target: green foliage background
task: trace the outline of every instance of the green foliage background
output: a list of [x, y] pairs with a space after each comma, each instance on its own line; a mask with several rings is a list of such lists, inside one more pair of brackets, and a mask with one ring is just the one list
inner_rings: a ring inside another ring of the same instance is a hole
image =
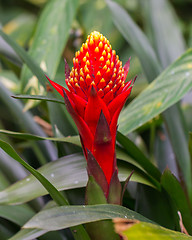
[[[192, 1], [173, 0], [33, 0], [0, 0], [0, 21], [1, 25], [0, 36], [0, 239], [22, 240], [39, 239], [90, 239], [83, 224], [117, 217], [140, 221], [124, 232], [128, 239], [191, 239], [192, 229], [192, 111], [192, 34]], [[99, 31], [106, 36], [124, 64], [131, 55], [131, 65], [127, 80], [138, 76], [132, 94], [120, 116], [116, 147], [120, 179], [123, 183], [134, 169], [134, 173], [124, 195], [123, 206], [105, 205], [84, 206], [85, 187], [87, 182], [86, 162], [83, 156], [76, 128], [64, 105], [61, 97], [55, 92], [47, 91], [47, 81], [44, 72], [53, 80], [64, 86], [64, 57], [72, 67], [72, 58], [90, 32], [95, 30]], [[181, 229], [178, 212], [181, 213], [183, 223], [190, 236], [179, 233]]]

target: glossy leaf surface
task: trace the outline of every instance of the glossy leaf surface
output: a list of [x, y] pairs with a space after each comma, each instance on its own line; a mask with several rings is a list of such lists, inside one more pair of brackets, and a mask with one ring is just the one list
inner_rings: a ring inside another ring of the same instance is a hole
[[[157, 78], [136, 98], [127, 106], [120, 116], [119, 124], [120, 124], [119, 130], [125, 134], [130, 132], [142, 125], [153, 118], [181, 99], [192, 87], [192, 63], [191, 65], [192, 57], [192, 50], [188, 50], [188, 51], [172, 64], [161, 74]], [[129, 121], [126, 120], [129, 119]]]
[[[86, 161], [83, 156], [78, 154], [73, 154], [75, 155], [70, 155], [62, 158], [58, 160], [47, 164], [40, 168], [39, 171], [42, 174], [59, 190], [64, 190], [82, 187], [85, 187], [88, 179], [86, 169]], [[0, 192], [0, 203], [5, 204], [15, 204], [22, 203], [43, 195], [47, 194], [47, 192], [39, 182], [31, 175], [24, 179], [12, 185], [8, 188]], [[145, 174], [138, 170], [133, 175], [131, 179], [133, 181], [140, 182], [147, 185], [154, 186], [150, 179]], [[124, 164], [123, 163], [122, 167], [120, 162], [119, 169], [119, 176], [121, 181], [125, 181], [133, 169], [133, 168]]]
[[112, 219], [117, 217], [121, 218], [136, 219], [141, 221], [152, 222], [149, 220], [137, 213], [121, 206], [115, 205], [111, 205], [109, 204], [105, 205], [99, 204], [101, 205], [85, 206], [70, 206], [56, 207], [49, 210], [46, 210], [38, 214], [34, 217], [28, 222], [24, 226], [24, 228], [38, 228], [47, 230], [56, 230], [61, 229], [80, 224], [102, 220], [108, 219]]

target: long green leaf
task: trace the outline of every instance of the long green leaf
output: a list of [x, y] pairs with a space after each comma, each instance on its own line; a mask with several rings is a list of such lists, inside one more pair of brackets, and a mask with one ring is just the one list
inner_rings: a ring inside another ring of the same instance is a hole
[[167, 67], [171, 63], [177, 59], [180, 55], [184, 53], [185, 49], [185, 44], [180, 27], [179, 20], [176, 15], [173, 8], [168, 0], [161, 0], [157, 1], [149, 0], [144, 2], [146, 5], [147, 12], [146, 15], [148, 16], [149, 20], [147, 24], [151, 25], [152, 35], [153, 35], [155, 48], [162, 64], [163, 68]]
[[55, 200], [57, 204], [62, 205], [68, 204], [64, 197], [49, 181], [41, 174], [33, 168], [20, 157], [9, 144], [1, 140], [0, 141], [0, 147], [8, 154], [14, 159], [21, 164], [33, 175], [37, 178], [46, 189], [54, 200]]
[[80, 140], [79, 136], [62, 137], [61, 138], [47, 137], [43, 137], [31, 134], [25, 133], [16, 132], [0, 129], [0, 133], [9, 135], [10, 136], [11, 136], [22, 139], [28, 140], [32, 140], [36, 141], [41, 140], [47, 140], [59, 142], [65, 142], [74, 144], [78, 146], [81, 146]]
[[[22, 229], [15, 234], [15, 235], [10, 238], [10, 240], [19, 240], [23, 239], [28, 240], [32, 240], [38, 237], [43, 235], [48, 232], [50, 232], [46, 230], [34, 229]], [[47, 209], [49, 209], [56, 206], [55, 202], [51, 201], [49, 202], [45, 205], [41, 211], [43, 211]]]
[[[46, 179], [43, 175], [33, 168], [20, 157], [14, 150], [10, 145], [5, 142], [0, 140], [0, 147], [13, 158], [20, 163], [40, 182], [49, 193], [50, 195], [57, 204], [61, 206], [63, 205], [67, 205], [68, 203], [67, 201], [61, 193]], [[89, 238], [86, 232], [82, 226], [77, 226], [76, 229], [71, 229], [73, 233], [73, 230], [77, 230], [78, 232], [79, 233], [75, 235], [75, 239], [79, 239], [78, 238], [83, 240], [85, 239], [89, 240]], [[36, 186], [35, 187], [36, 189]]]
[[10, 238], [8, 239], [11, 240], [33, 240], [40, 236], [41, 236], [48, 232], [47, 230], [35, 229], [23, 229], [21, 230], [16, 234]]
[[[157, 54], [164, 68], [170, 64], [177, 58], [185, 51], [185, 44], [183, 36], [179, 26], [179, 21], [171, 5], [168, 0], [164, 0], [156, 1], [150, 0], [145, 2], [148, 10], [147, 14], [151, 20], [147, 23], [151, 26], [152, 33], [154, 37], [154, 44], [156, 47]], [[186, 124], [182, 115], [182, 112], [179, 104], [176, 104], [163, 113], [163, 117], [165, 121], [172, 146], [174, 152], [176, 157], [176, 160], [180, 167], [186, 183], [191, 202], [192, 202], [192, 182], [190, 158], [188, 149], [187, 145], [188, 137], [188, 131], [186, 128]], [[186, 72], [187, 75], [187, 69]]]
[[25, 51], [22, 47], [21, 47], [13, 40], [1, 30], [0, 31], [0, 35], [13, 49], [25, 63], [29, 66], [31, 70], [37, 77], [43, 86], [45, 87], [45, 83], [47, 82], [47, 78], [46, 78], [44, 73], [41, 69], [31, 58]]
[[160, 180], [161, 173], [159, 171], [142, 152], [131, 140], [119, 132], [117, 132], [117, 139], [120, 144], [124, 147], [131, 157], [133, 157], [149, 174], [155, 178], [155, 179]]
[[[21, 102], [10, 97], [13, 95], [0, 81], [0, 98], [7, 108], [7, 111], [10, 111], [10, 115], [12, 118], [18, 125], [21, 129], [31, 133], [40, 135], [45, 137], [46, 136], [44, 132], [38, 124], [33, 120], [33, 116], [31, 113], [27, 112], [23, 112], [23, 106]], [[54, 146], [51, 142], [45, 141], [46, 142], [41, 142], [36, 145], [39, 150], [48, 162], [56, 159], [57, 155], [56, 150]]]
[[[77, 188], [86, 186], [88, 179], [86, 169], [86, 162], [82, 154], [74, 154], [62, 158], [58, 160], [47, 164], [40, 168], [38, 171], [44, 176], [59, 190], [64, 190]], [[18, 204], [29, 201], [40, 196], [47, 194], [47, 192], [43, 186], [33, 177], [35, 176], [30, 175], [24, 179], [12, 185], [3, 191], [0, 192], [0, 204]], [[140, 170], [136, 168], [131, 180], [145, 184], [154, 187], [156, 186], [147, 175]], [[120, 161], [118, 165], [119, 171], [119, 177], [121, 181], [125, 181], [130, 174], [134, 168], [134, 166], [131, 166], [123, 161]]]
[[[148, 185], [150, 185], [148, 181], [149, 181], [153, 184], [150, 186], [155, 186], [159, 189], [160, 185], [159, 184], [155, 179], [159, 180], [160, 174], [158, 170], [157, 170], [141, 152], [133, 143], [120, 133], [118, 131], [117, 136], [117, 137], [119, 141], [125, 148], [129, 154], [129, 156], [121, 147], [117, 146], [116, 148], [116, 152], [117, 158], [126, 162], [126, 164], [129, 163], [129, 168], [136, 171], [138, 181]], [[57, 142], [62, 142], [71, 143], [77, 145], [77, 146], [81, 146], [80, 140], [79, 136], [62, 137], [60, 138], [43, 137], [35, 135], [4, 130], [0, 130], [0, 133], [6, 134], [17, 138], [28, 140], [49, 140]], [[120, 176], [121, 180], [126, 179], [127, 174], [127, 168], [125, 167], [121, 167], [120, 170]], [[125, 178], [123, 177], [123, 173], [124, 171]], [[147, 181], [145, 182], [144, 178], [145, 179], [146, 177]], [[121, 179], [121, 175], [122, 173], [122, 177]], [[121, 165], [123, 164], [122, 162]]]
[[[34, 59], [39, 66], [44, 61], [46, 71], [52, 79], [54, 77], [65, 45], [67, 41], [69, 35], [69, 31], [76, 12], [78, 6], [79, 0], [55, 0], [53, 1], [48, 1], [45, 7], [42, 12], [39, 20], [37, 26], [33, 42], [29, 51], [29, 55]], [[29, 70], [26, 66], [23, 69], [21, 77], [22, 83], [22, 89], [27, 85], [29, 80], [32, 76]]]
[[190, 49], [177, 60], [172, 64], [157, 78], [136, 98], [131, 102], [121, 114], [119, 123], [120, 125], [119, 130], [125, 134], [127, 134], [153, 118], [181, 99], [192, 87], [192, 63], [191, 65], [192, 57], [192, 49]]
[[[191, 51], [189, 50], [189, 56], [186, 55], [186, 60], [183, 59], [184, 54], [181, 58], [185, 61], [185, 67], [172, 65], [168, 69], [171, 71], [166, 75], [162, 74], [157, 78], [162, 82], [156, 87], [153, 86], [158, 82], [156, 80], [131, 104], [126, 109], [120, 117], [120, 131], [126, 133], [135, 129], [158, 114], [164, 111], [182, 98], [186, 92], [190, 90], [192, 86], [191, 75], [191, 71], [192, 67], [191, 62]], [[158, 1], [146, 1], [150, 8], [149, 13], [153, 19], [150, 21], [155, 36], [157, 49], [163, 66], [167, 66], [169, 64], [184, 51], [184, 45], [182, 37], [177, 25], [175, 23], [175, 17], [170, 5], [164, 0]], [[160, 72], [161, 70], [154, 52], [149, 42], [146, 37], [135, 23], [131, 19], [126, 11], [118, 4], [109, 0], [107, 2], [116, 25], [122, 34], [136, 52], [140, 60], [149, 82], [153, 80]], [[185, 180], [191, 201], [192, 201], [192, 184], [191, 169], [185, 136], [185, 127], [181, 120], [181, 116], [178, 113], [178, 107], [173, 106], [169, 111], [166, 111], [163, 115], [166, 122], [168, 130], [174, 151]], [[136, 104], [138, 99], [142, 102], [142, 105]], [[181, 81], [177, 81], [179, 77]], [[176, 137], [176, 129], [178, 133]], [[180, 61], [180, 58], [175, 64]], [[151, 88], [151, 91], [146, 91]], [[180, 70], [178, 73], [178, 66]], [[149, 94], [148, 96], [143, 93]]]
[[14, 182], [20, 180], [25, 177], [27, 176], [27, 172], [24, 167], [17, 162], [7, 154], [1, 149], [0, 150], [0, 159], [1, 159], [0, 163], [0, 167], [4, 174], [6, 175], [10, 182]]
[[54, 98], [49, 98], [45, 96], [39, 95], [16, 95], [12, 96], [13, 98], [20, 99], [36, 100], [45, 101], [49, 101], [57, 103], [65, 104], [64, 101]]
[[0, 191], [4, 190], [6, 188], [10, 185], [10, 183], [7, 178], [6, 174], [1, 170], [0, 171]]
[[36, 228], [48, 230], [57, 230], [66, 228], [80, 224], [91, 222], [108, 219], [119, 218], [135, 219], [146, 222], [151, 222], [151, 221], [137, 213], [124, 207], [116, 205], [111, 205], [109, 204], [105, 205], [99, 204], [101, 205], [83, 206], [71, 206], [55, 207], [41, 212], [35, 216], [28, 222], [24, 226], [24, 228]]
[[[73, 0], [75, 1], [67, 0], [55, 0], [53, 1], [48, 1], [40, 16], [37, 26], [33, 41], [30, 49], [29, 54], [41, 68], [49, 74], [51, 78], [55, 77], [56, 71], [59, 64], [62, 53], [67, 41], [69, 35], [69, 31], [76, 12], [78, 6], [79, 0]], [[37, 94], [42, 94], [44, 91], [40, 85], [36, 77], [34, 77], [30, 70], [29, 66], [24, 65], [21, 75], [21, 90], [26, 93]], [[27, 110], [38, 103], [32, 100], [28, 100], [25, 106], [25, 110]]]
[[127, 41], [130, 42], [132, 47], [136, 53], [139, 57], [148, 80], [150, 82], [158, 75], [161, 70], [158, 60], [153, 49], [149, 43], [148, 40], [144, 34], [137, 26], [131, 18], [123, 8], [118, 4], [111, 0], [106, 0], [108, 6], [111, 12], [112, 18], [114, 22], [118, 29]]
[[192, 231], [192, 227], [191, 224], [192, 220], [192, 216], [191, 209], [188, 203], [188, 201], [182, 188], [180, 184], [174, 175], [167, 169], [163, 174], [161, 178], [161, 184], [163, 187], [167, 192], [172, 200], [173, 204], [175, 204], [178, 211], [180, 211], [181, 215], [182, 215], [183, 223], [186, 228], [191, 235]]
[[22, 226], [27, 221], [34, 215], [34, 211], [29, 207], [26, 205], [21, 205], [17, 206], [0, 206], [0, 217], [1, 217], [15, 223], [20, 226]]

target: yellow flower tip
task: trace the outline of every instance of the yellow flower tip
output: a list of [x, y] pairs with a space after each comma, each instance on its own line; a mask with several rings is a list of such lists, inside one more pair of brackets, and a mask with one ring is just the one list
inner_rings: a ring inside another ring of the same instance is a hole
[[97, 46], [95, 49], [96, 54], [97, 53], [99, 52], [99, 48]]
[[75, 54], [76, 59], [79, 55], [80, 53], [78, 50]]
[[106, 51], [104, 50], [103, 49], [102, 56], [106, 56]]
[[99, 48], [103, 48], [103, 44], [101, 40], [99, 43]]
[[86, 80], [90, 80], [91, 78], [89, 74], [87, 74], [86, 79]]
[[104, 72], [105, 71], [107, 70], [107, 66], [106, 64], [103, 68]]
[[106, 50], [107, 52], [108, 46], [106, 43], [104, 46], [104, 50]]
[[75, 83], [75, 87], [80, 88], [79, 84], [77, 83]]
[[90, 66], [90, 61], [88, 59], [86, 62], [87, 67], [88, 66]]
[[84, 82], [84, 78], [82, 77], [80, 77], [80, 82]]

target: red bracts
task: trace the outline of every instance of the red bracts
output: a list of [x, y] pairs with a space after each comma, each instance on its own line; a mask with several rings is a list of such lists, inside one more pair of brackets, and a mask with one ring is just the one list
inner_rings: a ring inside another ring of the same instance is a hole
[[[92, 154], [102, 170], [109, 186], [113, 175], [116, 170], [117, 173], [115, 153], [115, 143], [118, 117], [122, 108], [130, 93], [132, 88], [132, 81], [125, 82], [129, 69], [130, 61], [127, 62], [123, 68], [122, 63], [116, 53], [111, 47], [108, 40], [103, 35], [98, 32], [93, 32], [88, 37], [86, 41], [81, 47], [80, 51], [76, 52], [75, 57], [73, 60], [73, 67], [71, 72], [66, 62], [66, 78], [65, 80], [69, 90], [68, 90], [49, 79], [51, 84], [64, 98], [67, 109], [71, 115], [77, 126], [80, 136], [86, 159]], [[89, 172], [89, 163], [88, 165], [88, 174]]]

